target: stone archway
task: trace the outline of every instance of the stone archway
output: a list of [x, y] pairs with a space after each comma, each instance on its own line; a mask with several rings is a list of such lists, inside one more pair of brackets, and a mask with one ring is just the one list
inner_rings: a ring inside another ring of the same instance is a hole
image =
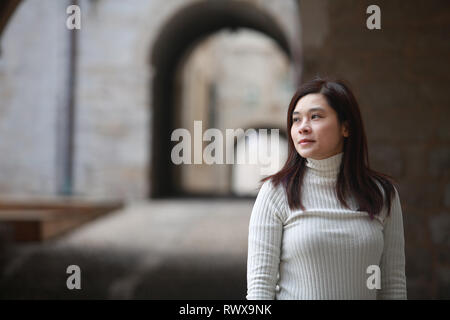
[[173, 167], [170, 157], [171, 144], [170, 135], [174, 128], [173, 120], [174, 98], [174, 78], [181, 57], [197, 43], [207, 36], [221, 29], [228, 28], [232, 29], [247, 28], [261, 32], [274, 40], [292, 61], [293, 45], [289, 43], [288, 38], [284, 33], [282, 29], [270, 15], [250, 3], [229, 1], [205, 2], [192, 4], [181, 10], [169, 19], [162, 28], [153, 46], [151, 61], [154, 72], [153, 77], [152, 99], [152, 123], [150, 135], [150, 139], [152, 146], [150, 153], [151, 165], [149, 174], [150, 188], [150, 198], [177, 196], [177, 191], [174, 186]]

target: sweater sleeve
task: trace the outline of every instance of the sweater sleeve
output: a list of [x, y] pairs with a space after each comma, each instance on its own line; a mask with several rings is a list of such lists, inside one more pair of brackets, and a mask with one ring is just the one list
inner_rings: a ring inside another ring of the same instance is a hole
[[392, 299], [407, 299], [405, 267], [404, 234], [402, 212], [399, 196], [397, 190], [395, 190], [395, 195], [391, 207], [391, 213], [385, 220], [383, 232], [384, 236], [384, 247], [380, 262], [381, 278], [381, 289], [377, 291], [377, 300]]
[[279, 268], [283, 224], [282, 213], [280, 203], [280, 195], [276, 193], [270, 180], [267, 180], [262, 186], [258, 194], [254, 205], [252, 211], [249, 224], [248, 247], [247, 272], [247, 300], [270, 300], [275, 298], [276, 285]]

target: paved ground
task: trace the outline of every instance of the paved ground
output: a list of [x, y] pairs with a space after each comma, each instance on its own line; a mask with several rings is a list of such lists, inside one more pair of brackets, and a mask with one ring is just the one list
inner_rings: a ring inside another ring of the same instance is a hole
[[[159, 200], [128, 205], [124, 210], [113, 212], [59, 238], [42, 244], [2, 245], [0, 255], [0, 299], [6, 299], [211, 299], [245, 299], [246, 289], [246, 264], [248, 224], [254, 200]], [[81, 290], [68, 290], [66, 286], [67, 275], [66, 270], [68, 265], [78, 265], [81, 269]]]

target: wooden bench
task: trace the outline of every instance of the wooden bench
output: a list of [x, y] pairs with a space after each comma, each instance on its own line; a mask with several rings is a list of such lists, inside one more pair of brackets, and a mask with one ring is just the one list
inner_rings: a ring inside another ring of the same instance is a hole
[[123, 208], [123, 201], [103, 201], [72, 199], [62, 198], [64, 199], [32, 200], [10, 200], [0, 199], [0, 223], [6, 224], [12, 234], [13, 241], [43, 241], [62, 234], [109, 212]]

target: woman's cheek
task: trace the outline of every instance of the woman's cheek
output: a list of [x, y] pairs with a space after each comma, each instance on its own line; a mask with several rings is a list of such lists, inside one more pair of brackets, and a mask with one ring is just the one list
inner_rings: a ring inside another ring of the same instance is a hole
[[295, 130], [294, 126], [292, 126], [291, 131], [291, 137], [295, 145], [295, 143], [296, 137]]
[[320, 135], [329, 138], [327, 139], [331, 138], [336, 135], [337, 129], [334, 125], [333, 123], [322, 123], [319, 125], [318, 123], [317, 131], [320, 132]]

